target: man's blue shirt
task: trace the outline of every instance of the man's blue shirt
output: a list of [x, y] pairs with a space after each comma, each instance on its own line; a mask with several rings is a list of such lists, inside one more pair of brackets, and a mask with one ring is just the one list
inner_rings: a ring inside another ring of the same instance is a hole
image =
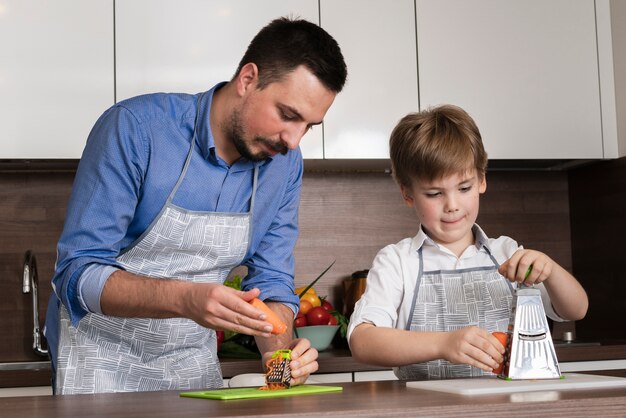
[[46, 335], [52, 347], [58, 338], [58, 316], [55, 308], [60, 300], [67, 308], [74, 325], [90, 311], [99, 312], [99, 296], [107, 276], [119, 266], [115, 260], [120, 252], [137, 240], [159, 213], [180, 175], [192, 140], [198, 102], [197, 141], [187, 174], [172, 203], [189, 210], [226, 212], [249, 212], [254, 166], [259, 165], [259, 175], [249, 248], [243, 263], [248, 267], [248, 275], [241, 286], [246, 290], [257, 286], [261, 291], [261, 298], [286, 303], [295, 311], [298, 305], [293, 282], [294, 267], [293, 250], [298, 234], [297, 221], [303, 167], [300, 149], [256, 163], [241, 158], [230, 167], [217, 155], [209, 122], [209, 115], [213, 93], [222, 83], [202, 95], [160, 93], [140, 96], [123, 101], [108, 109], [97, 121], [90, 134], [77, 171], [63, 231], [59, 241], [53, 293], [46, 321]]

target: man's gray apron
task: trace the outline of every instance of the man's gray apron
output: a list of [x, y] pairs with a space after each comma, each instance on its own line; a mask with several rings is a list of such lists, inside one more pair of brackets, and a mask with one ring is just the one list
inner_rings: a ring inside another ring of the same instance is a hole
[[[221, 388], [223, 383], [217, 355], [216, 332], [185, 318], [158, 319], [140, 318], [122, 318], [89, 313], [79, 323], [77, 328], [72, 326], [66, 309], [62, 304], [55, 393], [60, 394]], [[196, 128], [184, 167], [175, 186], [157, 217], [144, 233], [117, 258], [118, 263], [128, 272], [157, 279], [173, 278], [204, 283], [223, 283], [232, 268], [240, 264], [246, 253], [251, 232], [251, 218], [257, 186], [258, 166], [254, 168], [250, 213], [228, 213], [192, 211], [173, 205], [172, 200], [184, 178], [196, 144]]]
[[[406, 329], [413, 331], [438, 332], [450, 332], [469, 326], [477, 326], [490, 332], [506, 330], [510, 318], [513, 287], [510, 282], [497, 272], [498, 262], [488, 253], [494, 265], [490, 266], [455, 270], [441, 270], [424, 272], [422, 250], [420, 247], [419, 252], [420, 269], [416, 282], [413, 303]], [[465, 364], [453, 364], [442, 358], [424, 363], [398, 367], [396, 373], [398, 378], [404, 380], [422, 380], [477, 376], [488, 374], [479, 369]]]

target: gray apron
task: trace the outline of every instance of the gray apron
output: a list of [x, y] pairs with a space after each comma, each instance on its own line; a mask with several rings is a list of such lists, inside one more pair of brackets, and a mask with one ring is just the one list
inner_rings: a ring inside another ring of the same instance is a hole
[[[421, 247], [419, 251], [420, 271], [417, 278], [412, 306], [406, 329], [411, 331], [440, 332], [454, 331], [469, 326], [477, 326], [490, 332], [507, 330], [511, 312], [512, 292], [513, 288], [510, 282], [497, 272], [498, 262], [488, 253], [494, 265], [490, 266], [455, 270], [423, 271], [423, 257]], [[398, 367], [396, 371], [397, 377], [402, 380], [422, 380], [480, 376], [488, 373], [466, 364], [453, 364], [442, 358], [428, 362]]]
[[[61, 304], [60, 321], [59, 353], [57, 364], [55, 393], [60, 394], [222, 388], [223, 382], [217, 353], [216, 332], [185, 318], [156, 319], [144, 318], [122, 318], [90, 313], [83, 317], [76, 328], [72, 326], [66, 308]], [[157, 279], [173, 278], [201, 283], [223, 283], [232, 269], [241, 263], [247, 251], [251, 232], [251, 219], [257, 186], [258, 166], [254, 168], [252, 195], [249, 213], [229, 213], [192, 211], [173, 205], [172, 200], [184, 178], [196, 144], [196, 128], [182, 173], [159, 214], [145, 232], [118, 256], [117, 261], [128, 272]]]

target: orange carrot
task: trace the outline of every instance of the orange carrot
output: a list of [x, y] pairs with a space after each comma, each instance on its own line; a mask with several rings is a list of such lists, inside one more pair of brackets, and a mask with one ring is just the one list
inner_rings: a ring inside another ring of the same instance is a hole
[[[504, 332], [499, 332], [495, 331], [497, 332], [492, 332], [492, 335], [498, 339], [501, 344], [505, 347], [505, 350], [507, 348], [508, 340], [508, 334]], [[504, 362], [503, 362], [497, 368], [493, 369], [493, 374], [498, 374], [502, 373]]]
[[277, 314], [268, 307], [264, 302], [257, 298], [255, 298], [248, 302], [256, 308], [263, 311], [266, 315], [266, 321], [270, 323], [273, 327], [271, 334], [281, 334], [286, 332], [287, 328], [286, 324], [279, 318]]

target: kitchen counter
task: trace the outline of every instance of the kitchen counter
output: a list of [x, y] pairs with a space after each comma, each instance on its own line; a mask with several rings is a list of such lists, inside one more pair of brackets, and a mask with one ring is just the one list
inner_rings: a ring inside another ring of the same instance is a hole
[[395, 417], [418, 416], [441, 417], [467, 416], [498, 417], [505, 415], [509, 417], [534, 415], [539, 416], [622, 416], [626, 410], [626, 388], [618, 389], [572, 390], [491, 395], [467, 396], [409, 388], [402, 382], [395, 381], [342, 383], [343, 392], [263, 399], [225, 401], [185, 398], [179, 396], [179, 391], [84, 395], [17, 397], [0, 399], [0, 409], [4, 418], [22, 418], [26, 416], [51, 417], [76, 417], [93, 416], [114, 417], [127, 416], [156, 418], [163, 417], [183, 416], [188, 418], [213, 416], [230, 417], [289, 417], [298, 416], [303, 417], [324, 416]]
[[[601, 344], [585, 342], [561, 343], [554, 343], [559, 362], [564, 365], [569, 362], [616, 360], [626, 360], [626, 341], [606, 341]], [[48, 362], [38, 362], [36, 368], [17, 370], [17, 367], [11, 368], [10, 363], [0, 364], [0, 387], [39, 386], [50, 385], [50, 371]], [[377, 367], [357, 362], [351, 355], [349, 350], [332, 350], [320, 353], [319, 360], [319, 373], [347, 373], [388, 370], [388, 368]], [[221, 359], [223, 378], [229, 378], [239, 374], [261, 372], [260, 360], [252, 359]], [[609, 374], [626, 377], [626, 370], [608, 373], [602, 372], [596, 374]]]
[[[587, 361], [620, 360], [626, 360], [626, 341], [607, 341], [602, 343], [592, 342], [575, 342], [567, 343], [555, 342], [555, 350], [560, 363]], [[357, 362], [351, 355], [349, 349], [321, 352], [319, 356], [319, 373], [334, 373], [389, 370], [388, 368], [373, 366]], [[228, 359], [221, 359], [224, 378], [228, 378], [238, 374], [260, 372], [260, 362], [256, 360]]]

